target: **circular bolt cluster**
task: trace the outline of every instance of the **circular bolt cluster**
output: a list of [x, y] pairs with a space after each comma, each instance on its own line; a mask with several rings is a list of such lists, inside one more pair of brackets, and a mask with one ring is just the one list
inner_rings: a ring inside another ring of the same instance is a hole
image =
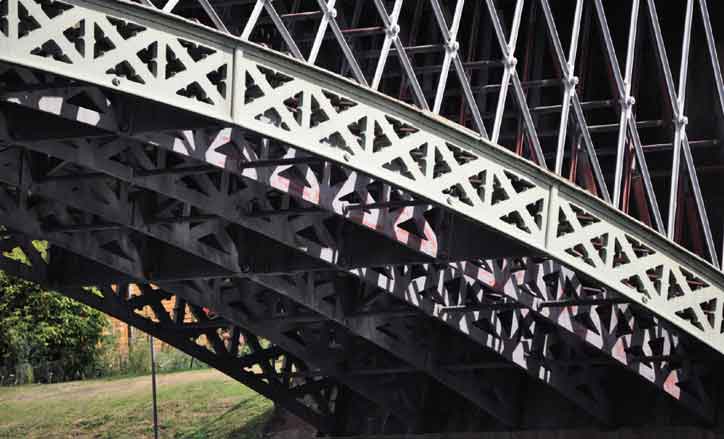
[[397, 24], [395, 24], [390, 26], [387, 30], [387, 34], [388, 34], [390, 38], [396, 38], [399, 34], [400, 30], [400, 26]]
[[453, 54], [457, 53], [459, 49], [459, 44], [458, 42], [453, 40], [449, 40], [447, 43], [446, 47], [447, 51]]

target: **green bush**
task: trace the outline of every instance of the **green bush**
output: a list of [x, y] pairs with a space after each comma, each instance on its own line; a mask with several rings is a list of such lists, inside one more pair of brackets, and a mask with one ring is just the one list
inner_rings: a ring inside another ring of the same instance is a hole
[[[45, 290], [33, 283], [9, 276], [0, 271], [0, 385], [8, 385], [38, 382], [54, 382], [95, 377], [104, 377], [122, 375], [140, 375], [150, 373], [151, 363], [148, 336], [134, 337], [126, 355], [119, 352], [117, 340], [104, 314], [57, 293]], [[162, 372], [176, 371], [208, 367], [185, 354], [167, 345], [156, 353], [157, 371]], [[23, 263], [29, 262], [20, 249], [15, 249], [7, 255]], [[47, 257], [47, 243], [38, 241], [33, 243], [43, 257]]]
[[0, 271], [0, 357], [0, 382], [4, 384], [15, 384], [35, 382], [52, 382], [98, 376], [104, 374], [103, 354], [108, 347], [108, 340], [104, 334], [108, 324], [107, 318], [100, 312], [54, 292], [46, 291], [33, 283], [11, 277]]

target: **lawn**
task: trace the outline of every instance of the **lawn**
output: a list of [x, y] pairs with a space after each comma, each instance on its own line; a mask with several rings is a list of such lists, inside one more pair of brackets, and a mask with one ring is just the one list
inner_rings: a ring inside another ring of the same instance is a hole
[[[98, 380], [45, 385], [32, 385], [0, 388], [0, 438], [153, 438], [151, 416], [151, 385], [149, 376], [131, 378]], [[272, 415], [272, 402], [214, 370], [197, 370], [185, 372], [158, 375], [159, 420], [162, 438], [214, 438], [261, 438], [263, 426]]]

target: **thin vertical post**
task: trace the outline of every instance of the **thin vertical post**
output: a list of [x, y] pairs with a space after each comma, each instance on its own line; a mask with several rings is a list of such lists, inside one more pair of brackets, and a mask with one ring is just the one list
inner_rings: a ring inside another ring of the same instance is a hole
[[151, 362], [152, 390], [152, 404], [153, 422], [154, 438], [159, 439], [158, 417], [157, 404], [157, 396], [156, 373], [156, 364], [154, 344], [154, 336], [149, 335], [150, 346]]
[[[600, 166], [595, 148], [589, 131], [586, 122], [581, 103], [574, 88], [570, 96], [571, 102], [576, 120], [583, 138], [589, 161], [595, 179], [604, 201], [611, 203], [611, 198]], [[576, 81], [573, 76], [572, 72], [567, 63], [557, 30], [554, 17], [549, 4], [548, 0], [540, 0], [541, 7], [545, 21], [548, 30], [547, 34], [553, 49], [554, 56], [558, 61], [560, 68], [561, 76], [564, 81]]]
[[672, 162], [671, 186], [667, 235], [671, 240], [675, 240], [676, 218], [681, 154], [683, 153], [698, 211], [712, 265], [719, 267], [718, 256], [714, 244], [708, 217], [700, 187], [696, 170], [686, 132], [687, 119], [684, 113], [685, 105], [686, 89], [693, 11], [693, 0], [688, 0], [687, 3], [678, 89], [678, 95], [672, 76], [655, 5], [653, 0], [647, 0], [653, 35], [657, 50], [659, 63], [664, 75], [665, 83], [674, 115], [674, 154]]
[[[639, 168], [656, 226], [657, 231], [663, 235], [665, 231], [663, 220], [661, 216], [661, 211], [654, 190], [646, 159], [638, 132], [633, 113], [629, 115], [631, 123], [627, 123], [628, 128], [634, 147]], [[625, 91], [624, 81], [619, 64], [616, 57], [615, 50], [609, 27], [607, 21], [603, 5], [601, 0], [595, 0], [594, 4], [596, 9], [600, 30], [603, 37], [605, 52], [607, 56], [615, 84], [620, 100], [624, 101], [627, 95]], [[636, 101], [632, 100], [627, 103], [634, 105]], [[635, 49], [632, 55], [632, 59], [635, 55]], [[635, 42], [633, 48], [636, 48]]]
[[558, 135], [555, 166], [554, 170], [556, 174], [562, 175], [563, 161], [565, 143], [569, 116], [569, 112], [572, 95], [579, 79], [574, 75], [576, 57], [578, 45], [583, 7], [583, 0], [578, 0], [575, 8], [573, 26], [571, 34], [571, 38], [567, 68], [568, 75], [564, 79], [564, 95], [562, 103], [560, 124]]
[[[524, 4], [523, 0], [517, 0], [514, 12], [513, 23], [510, 30], [509, 41], [505, 42], [504, 37], [499, 37], [501, 48], [503, 48], [504, 64], [503, 76], [499, 93], [494, 120], [493, 131], [491, 138], [491, 143], [498, 143], [505, 107], [510, 80], [516, 65], [517, 61], [514, 57], [522, 14]], [[497, 11], [493, 5], [489, 3], [488, 7], [492, 22], [496, 24]]]
[[668, 235], [669, 239], [673, 239], [675, 226], [677, 205], [678, 205], [678, 191], [680, 170], [681, 148], [683, 132], [687, 121], [684, 115], [684, 111], [686, 84], [691, 26], [691, 19], [693, 4], [691, 0], [688, 0], [685, 18], [685, 25], [680, 68], [679, 85], [678, 96], [671, 102], [675, 112], [675, 127], [672, 164], [671, 183], [668, 224]]
[[620, 208], [621, 200], [621, 188], [624, 163], [624, 151], [626, 140], [628, 122], [632, 114], [632, 108], [636, 101], [631, 96], [632, 78], [635, 50], [639, 9], [639, 0], [634, 0], [631, 11], [625, 68], [625, 72], [623, 80], [623, 90], [618, 90], [621, 96], [620, 103], [620, 114], [614, 182], [614, 186], [613, 203], [615, 208]]

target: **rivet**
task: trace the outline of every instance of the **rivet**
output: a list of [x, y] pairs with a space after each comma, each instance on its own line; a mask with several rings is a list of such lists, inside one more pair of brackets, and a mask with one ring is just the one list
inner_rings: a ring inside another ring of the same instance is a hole
[[119, 78], [115, 77], [117, 78], [113, 78], [112, 83], [115, 86], [119, 86], [121, 82]]

